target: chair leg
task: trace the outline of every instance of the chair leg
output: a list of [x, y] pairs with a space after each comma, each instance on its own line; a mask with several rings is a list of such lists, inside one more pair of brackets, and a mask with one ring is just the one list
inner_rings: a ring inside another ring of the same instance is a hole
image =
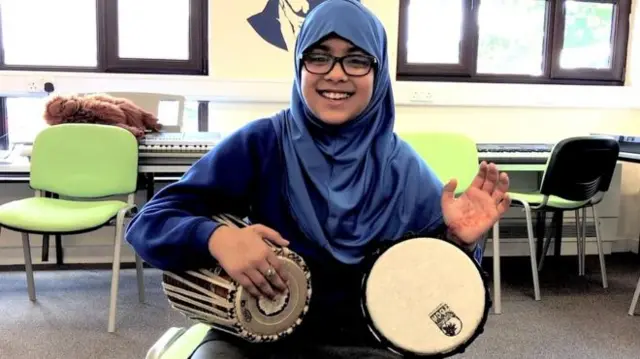
[[580, 275], [584, 276], [586, 272], [585, 270], [586, 254], [587, 222], [587, 216], [586, 207], [582, 207], [581, 222], [582, 226], [581, 237], [581, 256], [582, 258], [580, 263], [581, 265], [581, 271]]
[[[552, 235], [554, 231], [555, 225], [557, 220], [557, 216], [554, 215], [552, 219], [551, 223], [547, 229], [544, 240], [544, 244], [543, 246], [542, 253], [541, 253], [538, 265], [538, 271], [541, 272], [544, 264], [544, 261], [548, 253], [552, 239]], [[558, 243], [555, 244], [558, 245]]]
[[501, 305], [501, 285], [500, 256], [499, 233], [499, 222], [496, 222], [493, 227], [493, 236], [492, 240], [493, 248], [493, 271], [494, 293], [494, 314], [502, 314]]
[[628, 313], [631, 316], [633, 316], [635, 312], [640, 294], [640, 278], [639, 278], [632, 300]]
[[34, 277], [32, 263], [30, 246], [29, 237], [28, 233], [22, 232], [22, 240], [24, 257], [28, 291], [29, 299], [34, 302], [36, 301], [35, 288]]
[[528, 238], [530, 250], [531, 267], [532, 271], [532, 276], [534, 288], [534, 297], [536, 301], [542, 300], [541, 299], [539, 282], [537, 264], [536, 247], [534, 241], [534, 234], [533, 230], [531, 209], [528, 203], [523, 203], [525, 212], [527, 225]]
[[605, 259], [604, 255], [602, 242], [600, 230], [599, 225], [599, 220], [595, 206], [596, 205], [592, 205], [591, 208], [593, 216], [596, 234], [597, 247], [598, 251], [601, 272], [603, 288], [608, 288], [608, 280], [607, 276]]
[[583, 229], [582, 231], [581, 221], [580, 210], [576, 208], [575, 213], [576, 236], [577, 255], [578, 261], [578, 276], [582, 275], [581, 269], [582, 267], [582, 252], [581, 248], [582, 240]]
[[116, 224], [114, 246], [111, 287], [110, 301], [108, 323], [108, 332], [112, 333], [115, 332], [116, 309], [118, 292], [121, 255], [121, 246], [123, 238], [124, 220], [127, 210], [120, 210], [116, 217]]
[[139, 302], [144, 304], [145, 300], [144, 283], [143, 263], [141, 258], [136, 254], [135, 253], [136, 268], [137, 282], [138, 286]]

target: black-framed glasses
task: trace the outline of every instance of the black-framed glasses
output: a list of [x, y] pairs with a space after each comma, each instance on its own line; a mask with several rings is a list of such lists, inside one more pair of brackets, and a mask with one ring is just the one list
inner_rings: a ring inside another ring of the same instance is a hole
[[331, 72], [336, 64], [339, 63], [344, 73], [350, 76], [358, 77], [367, 75], [377, 64], [376, 58], [372, 56], [360, 54], [352, 54], [340, 57], [337, 57], [330, 54], [309, 52], [302, 55], [303, 65], [308, 72], [319, 75], [325, 75]]

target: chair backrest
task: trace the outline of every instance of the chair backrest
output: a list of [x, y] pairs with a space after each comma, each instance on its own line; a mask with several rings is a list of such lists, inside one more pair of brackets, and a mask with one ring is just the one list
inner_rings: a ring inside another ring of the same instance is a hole
[[137, 187], [138, 165], [138, 141], [128, 130], [115, 126], [92, 124], [60, 124], [46, 128], [36, 136], [33, 146], [30, 165], [30, 186], [35, 190], [47, 191], [70, 197], [83, 198], [96, 198], [134, 193]]
[[[163, 124], [162, 132], [182, 132], [185, 103], [185, 97], [178, 95], [155, 93], [131, 92], [106, 92], [109, 96], [124, 98], [130, 100], [140, 107], [156, 116], [163, 115], [160, 111], [161, 105], [164, 102], [175, 102], [177, 106], [176, 120], [176, 124]], [[162, 123], [163, 118], [160, 119]]]
[[447, 132], [413, 132], [411, 133], [398, 133], [398, 136], [405, 141], [424, 159], [428, 166], [432, 169], [443, 184], [447, 183], [450, 179], [455, 178], [458, 183], [456, 193], [463, 193], [471, 184], [478, 171], [479, 165], [477, 146], [474, 140], [464, 134]]
[[605, 136], [580, 136], [563, 139], [554, 146], [547, 162], [547, 166], [541, 182], [541, 195], [554, 195], [571, 201], [585, 201], [591, 199], [600, 192], [606, 192], [609, 188], [618, 158], [619, 150], [618, 142], [612, 138]]

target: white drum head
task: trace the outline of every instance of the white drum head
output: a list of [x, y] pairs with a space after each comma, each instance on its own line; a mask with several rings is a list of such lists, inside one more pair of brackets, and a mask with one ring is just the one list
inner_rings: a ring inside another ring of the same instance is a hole
[[445, 354], [455, 350], [471, 339], [480, 325], [487, 312], [486, 289], [482, 276], [472, 259], [455, 246], [443, 240], [428, 238], [416, 238], [399, 243], [391, 247], [376, 260], [366, 280], [365, 302], [364, 306], [376, 331], [397, 348], [419, 355], [430, 355]]

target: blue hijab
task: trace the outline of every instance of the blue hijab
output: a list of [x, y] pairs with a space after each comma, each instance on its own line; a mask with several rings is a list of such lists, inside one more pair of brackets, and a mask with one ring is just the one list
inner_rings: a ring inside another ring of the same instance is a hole
[[[328, 0], [311, 11], [302, 26], [295, 45], [295, 76], [290, 108], [272, 117], [281, 145], [286, 166], [285, 182], [285, 195], [290, 204], [291, 211], [302, 231], [308, 238], [316, 242], [343, 263], [358, 263], [371, 245], [386, 240], [392, 240], [425, 227], [432, 216], [428, 213], [428, 202], [433, 202], [433, 190], [425, 190], [425, 181], [433, 177], [426, 166], [406, 143], [398, 139], [393, 131], [395, 115], [394, 100], [388, 66], [386, 31], [380, 21], [365, 6], [354, 0]], [[369, 104], [358, 116], [340, 127], [325, 125], [313, 115], [303, 99], [301, 84], [301, 54], [310, 47], [332, 34], [344, 38], [376, 58], [378, 62], [375, 71], [374, 90]]]

